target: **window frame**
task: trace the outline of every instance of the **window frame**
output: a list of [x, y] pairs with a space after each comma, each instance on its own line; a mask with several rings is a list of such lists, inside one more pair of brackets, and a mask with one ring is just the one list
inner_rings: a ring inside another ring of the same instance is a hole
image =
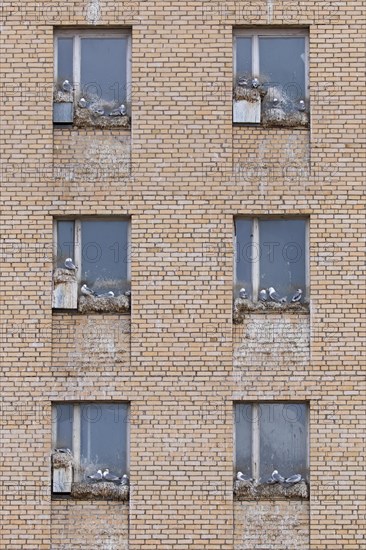
[[[234, 238], [234, 252], [233, 256], [234, 264], [234, 290], [239, 283], [238, 279], [237, 266], [237, 248], [238, 240], [237, 242], [236, 220], [241, 219], [247, 219], [252, 221], [253, 241], [252, 239], [253, 248], [256, 247], [258, 251], [260, 246], [259, 231], [259, 222], [262, 220], [305, 220], [305, 245], [306, 249], [305, 254], [305, 288], [303, 294], [305, 299], [309, 300], [310, 296], [310, 272], [309, 253], [310, 249], [309, 244], [310, 222], [310, 217], [303, 215], [270, 216], [256, 215], [258, 216], [243, 215], [239, 214], [234, 217], [234, 228], [233, 232]], [[252, 301], [257, 303], [260, 287], [260, 260], [252, 262], [251, 270], [252, 296]]]
[[78, 268], [75, 274], [78, 285], [80, 287], [82, 268], [81, 270], [82, 262], [82, 253], [81, 230], [82, 221], [128, 221], [127, 232], [127, 248], [126, 252], [127, 258], [127, 283], [131, 286], [131, 217], [126, 215], [124, 216], [88, 216], [76, 218], [71, 216], [60, 217], [54, 218], [53, 229], [53, 254], [55, 261], [54, 270], [57, 266], [57, 253], [58, 249], [57, 230], [57, 224], [61, 221], [74, 221], [74, 258], [72, 258], [75, 264]]
[[237, 49], [236, 40], [239, 37], [252, 37], [252, 71], [255, 75], [259, 73], [260, 60], [259, 57], [259, 37], [261, 36], [277, 38], [282, 37], [303, 37], [305, 40], [305, 60], [304, 64], [305, 78], [305, 98], [309, 100], [309, 33], [307, 28], [300, 28], [284, 29], [280, 27], [263, 28], [257, 27], [252, 27], [248, 28], [235, 28], [233, 34], [233, 83], [235, 86], [236, 78], [236, 47]]
[[53, 401], [51, 405], [52, 417], [51, 439], [52, 451], [56, 448], [57, 440], [57, 405], [69, 405], [73, 407], [72, 443], [72, 453], [75, 461], [74, 474], [74, 482], [80, 482], [82, 478], [80, 470], [81, 446], [81, 406], [86, 405], [116, 405], [120, 404], [127, 405], [128, 410], [127, 414], [126, 439], [126, 474], [129, 475], [130, 467], [130, 434], [131, 424], [130, 420], [131, 412], [131, 403], [128, 401], [91, 401]]
[[[306, 455], [305, 459], [308, 476], [308, 482], [310, 478], [310, 431], [311, 405], [309, 401], [282, 401], [269, 401], [263, 400], [265, 401], [234, 401], [233, 406], [233, 423], [234, 427], [233, 434], [233, 466], [234, 464], [233, 473], [234, 477], [236, 477], [237, 471], [237, 448], [236, 439], [237, 435], [236, 418], [236, 407], [239, 405], [252, 405], [252, 418], [257, 418], [252, 423], [251, 437], [252, 445], [251, 468], [251, 477], [258, 480], [260, 479], [260, 415], [258, 414], [259, 408], [262, 404], [277, 405], [305, 405], [307, 412], [306, 435]], [[261, 480], [262, 484], [266, 482], [266, 480]]]
[[132, 33], [130, 29], [122, 28], [121, 29], [113, 28], [106, 30], [101, 30], [97, 29], [93, 30], [87, 29], [63, 28], [62, 29], [56, 28], [54, 32], [54, 82], [57, 81], [58, 66], [57, 62], [58, 58], [58, 38], [73, 38], [73, 83], [74, 93], [76, 98], [80, 97], [81, 85], [81, 38], [105, 38], [118, 37], [127, 38], [126, 65], [126, 102], [130, 104], [132, 109], [132, 92], [131, 87], [132, 83], [131, 72], [132, 61], [131, 56], [131, 47]]

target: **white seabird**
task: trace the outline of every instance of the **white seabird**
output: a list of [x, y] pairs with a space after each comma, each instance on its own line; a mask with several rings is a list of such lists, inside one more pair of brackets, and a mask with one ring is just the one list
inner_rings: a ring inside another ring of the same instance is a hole
[[264, 302], [267, 301], [268, 297], [267, 292], [265, 289], [261, 289], [263, 290], [260, 290], [259, 295], [259, 300]]
[[298, 106], [299, 111], [303, 111], [301, 112], [305, 111], [306, 108], [304, 100], [300, 100], [299, 103], [299, 108]]
[[302, 289], [297, 289], [296, 293], [295, 293], [291, 299], [291, 302], [294, 303], [299, 302], [301, 300], [302, 296]]
[[67, 268], [69, 270], [76, 270], [77, 268], [73, 262], [72, 258], [67, 258], [64, 263], [65, 268]]
[[101, 481], [103, 479], [103, 475], [102, 470], [99, 469], [97, 472], [98, 473], [92, 474], [87, 476], [88, 478], [93, 480], [94, 481]]
[[103, 475], [103, 479], [107, 481], [114, 481], [112, 482], [120, 481], [121, 478], [111, 473], [110, 473], [109, 469], [105, 469], [102, 475]]
[[281, 482], [281, 483], [285, 481], [285, 478], [279, 474], [277, 470], [274, 470], [272, 473], [271, 478], [272, 482]]
[[63, 81], [62, 86], [62, 90], [65, 92], [72, 92], [72, 86], [69, 81], [67, 79]]
[[270, 299], [275, 302], [279, 303], [281, 299], [280, 295], [277, 292], [274, 288], [275, 287], [269, 287], [268, 292]]
[[107, 297], [111, 298], [115, 296], [114, 292], [113, 291], [109, 291], [105, 293], [103, 293], [98, 295], [98, 297]]
[[298, 482], [302, 481], [302, 477], [301, 474], [295, 474], [285, 479], [285, 482], [291, 484], [300, 483]]
[[254, 480], [248, 476], [244, 475], [243, 473], [239, 471], [236, 477], [238, 481], [242, 481], [251, 482]]
[[129, 479], [127, 475], [125, 474], [124, 474], [121, 479], [121, 483], [119, 484], [124, 485], [129, 485]]
[[83, 97], [81, 97], [78, 103], [79, 107], [84, 108], [86, 108], [88, 104], [87, 100]]
[[252, 87], [254, 88], [258, 88], [260, 84], [260, 83], [259, 79], [255, 77], [255, 78], [252, 79]]
[[249, 297], [248, 296], [245, 288], [243, 288], [245, 287], [241, 288], [239, 292], [239, 296], [241, 299], [245, 299]]
[[96, 296], [96, 293], [85, 284], [81, 287], [81, 293], [86, 296]]
[[56, 447], [55, 452], [62, 453], [66, 453], [71, 454], [71, 450], [68, 448], [57, 448]]

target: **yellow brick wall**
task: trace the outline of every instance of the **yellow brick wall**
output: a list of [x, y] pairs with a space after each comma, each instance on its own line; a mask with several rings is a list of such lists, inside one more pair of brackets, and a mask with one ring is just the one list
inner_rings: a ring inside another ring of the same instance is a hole
[[[359, 298], [362, 283], [363, 179], [361, 92], [364, 81], [363, 61], [362, 6], [361, 1], [195, 1], [37, 1], [19, 2], [4, 0], [2, 14], [3, 126], [3, 287], [4, 353], [2, 373], [2, 462], [6, 473], [3, 492], [3, 544], [10, 549], [46, 549], [61, 538], [59, 525], [67, 512], [50, 501], [51, 401], [59, 399], [111, 399], [131, 401], [132, 413], [130, 465], [132, 492], [129, 509], [129, 548], [233, 549], [242, 526], [233, 513], [233, 435], [232, 403], [234, 399], [310, 399], [311, 492], [309, 533], [310, 549], [360, 549], [363, 487], [362, 322], [363, 305]], [[232, 310], [233, 261], [232, 252], [233, 215], [240, 214], [305, 214], [310, 216], [310, 270], [311, 302], [309, 355], [298, 374], [291, 364], [272, 365], [286, 383], [280, 385], [265, 365], [247, 368], [251, 391], [238, 379], [233, 357]], [[131, 132], [105, 131], [112, 168], [106, 168], [103, 178], [83, 170], [77, 182], [56, 168], [73, 160], [82, 167], [91, 150], [99, 160], [105, 146], [102, 131], [52, 129], [53, 27], [61, 25], [132, 26], [132, 71], [133, 95]], [[53, 216], [74, 215], [132, 215], [132, 280], [131, 343], [121, 326], [127, 318], [51, 314]], [[311, 114], [311, 131], [232, 128], [232, 30], [234, 25], [309, 25]], [[78, 330], [91, 324], [101, 330], [100, 354], [90, 350], [84, 340], [75, 339]], [[131, 159], [132, 173], [120, 180], [112, 174], [116, 153]], [[94, 509], [103, 516], [111, 503], [96, 503]], [[120, 337], [112, 336], [108, 319], [116, 323]], [[93, 546], [95, 535], [85, 536], [85, 549]], [[100, 379], [104, 361], [108, 383]], [[259, 164], [246, 170], [239, 168], [249, 162]], [[109, 353], [112, 338], [119, 351]], [[120, 530], [126, 531], [126, 515]]]

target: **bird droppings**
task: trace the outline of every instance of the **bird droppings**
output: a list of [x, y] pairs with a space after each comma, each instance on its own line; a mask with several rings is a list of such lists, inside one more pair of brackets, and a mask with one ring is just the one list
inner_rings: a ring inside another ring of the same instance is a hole
[[244, 86], [239, 86], [239, 85], [234, 88], [234, 100], [236, 101], [245, 100], [251, 102], [257, 102], [261, 97], [260, 91], [257, 89]]
[[307, 483], [303, 481], [294, 484], [278, 483], [271, 484], [267, 483], [257, 484], [247, 481], [242, 481], [236, 480], [234, 483], [234, 495], [236, 500], [273, 500], [281, 498], [282, 499], [300, 499], [309, 500], [309, 489]]
[[72, 483], [71, 492], [71, 498], [79, 500], [104, 500], [127, 501], [129, 500], [129, 485], [120, 485], [110, 482], [87, 482], [84, 481]]
[[293, 100], [279, 87], [269, 87], [266, 94], [263, 99], [261, 110], [261, 122], [264, 127], [307, 127], [309, 124], [309, 117], [306, 111], [301, 110], [303, 102], [300, 104], [299, 100], [297, 103]]
[[52, 465], [54, 469], [58, 469], [65, 468], [69, 467], [70, 465], [74, 467], [75, 465], [75, 461], [73, 456], [72, 453], [58, 452], [54, 452], [52, 455]]
[[76, 274], [77, 273], [73, 270], [68, 269], [64, 268], [57, 268], [54, 270], [53, 277], [53, 281], [55, 285], [70, 282], [77, 281]]
[[236, 298], [234, 301], [233, 312], [233, 321], [235, 324], [239, 324], [243, 323], [246, 313], [254, 312], [257, 313], [273, 312], [278, 313], [286, 312], [291, 313], [309, 313], [310, 309], [309, 303], [305, 302], [303, 303], [299, 302], [291, 303], [279, 303], [271, 301], [261, 302], [262, 301], [254, 302], [249, 299]]
[[98, 312], [107, 313], [130, 313], [130, 301], [129, 297], [124, 294], [118, 296], [112, 297], [102, 296], [104, 297], [92, 296], [80, 296], [78, 306], [78, 311], [83, 314], [88, 313]]
[[90, 127], [103, 129], [104, 128], [121, 128], [130, 129], [130, 118], [128, 115], [120, 116], [99, 115], [93, 109], [87, 108], [82, 108], [76, 105], [74, 115], [74, 119], [73, 123], [75, 127], [80, 128], [88, 128]]

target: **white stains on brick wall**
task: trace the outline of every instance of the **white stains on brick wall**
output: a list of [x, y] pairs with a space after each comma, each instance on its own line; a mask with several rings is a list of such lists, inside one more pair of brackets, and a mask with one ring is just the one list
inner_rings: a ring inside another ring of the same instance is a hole
[[101, 10], [100, 1], [98, 0], [91, 0], [86, 4], [85, 11], [85, 18], [87, 22], [87, 23], [95, 25], [100, 22], [101, 16]]
[[234, 550], [309, 550], [310, 546], [309, 539], [309, 503], [297, 501], [282, 501], [272, 502], [268, 501], [254, 502], [234, 502], [234, 523], [235, 527], [234, 544]]

